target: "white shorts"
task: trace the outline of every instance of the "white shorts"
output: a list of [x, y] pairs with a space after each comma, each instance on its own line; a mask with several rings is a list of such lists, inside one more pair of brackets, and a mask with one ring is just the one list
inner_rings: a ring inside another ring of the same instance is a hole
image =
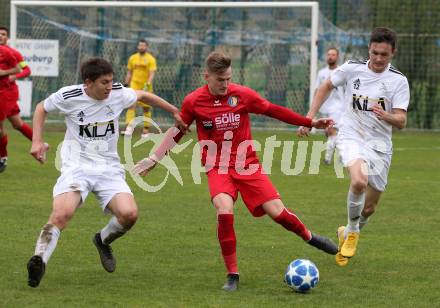
[[391, 163], [392, 154], [379, 152], [365, 145], [364, 141], [354, 136], [348, 136], [345, 134], [339, 134], [337, 140], [337, 147], [344, 166], [345, 167], [349, 166], [355, 159], [362, 159], [368, 164], [368, 184], [376, 190], [383, 192], [386, 188], [388, 175]]
[[125, 173], [123, 169], [118, 168], [106, 170], [106, 171], [100, 174], [90, 174], [90, 172], [86, 172], [81, 168], [77, 168], [62, 172], [53, 189], [53, 197], [71, 191], [79, 191], [82, 199], [80, 203], [84, 203], [90, 191], [93, 192], [96, 196], [101, 207], [104, 212], [108, 213], [107, 205], [114, 196], [119, 193], [128, 193], [132, 194], [131, 190], [125, 180]]

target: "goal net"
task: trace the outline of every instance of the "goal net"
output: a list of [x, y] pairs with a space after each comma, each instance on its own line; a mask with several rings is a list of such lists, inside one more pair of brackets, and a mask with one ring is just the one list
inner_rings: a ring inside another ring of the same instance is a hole
[[[151, 53], [156, 57], [158, 67], [154, 82], [155, 93], [179, 107], [186, 94], [204, 84], [203, 75], [204, 58], [213, 50], [220, 49], [228, 53], [233, 59], [233, 81], [251, 87], [273, 103], [289, 107], [300, 113], [307, 112], [311, 93], [310, 88], [316, 75], [316, 48], [317, 32], [318, 4], [313, 2], [132, 2], [74, 1], [11, 1], [11, 39], [17, 44], [29, 41], [58, 42], [58, 53], [52, 56], [58, 57], [57, 72], [50, 76], [43, 76], [35, 69], [32, 77], [34, 105], [62, 86], [81, 83], [79, 71], [80, 63], [90, 57], [99, 56], [108, 60], [114, 65], [115, 81], [124, 81], [127, 60], [136, 49], [138, 39], [145, 39], [149, 42]], [[265, 117], [253, 117], [254, 126], [269, 127], [282, 125]], [[172, 122], [160, 111], [155, 109], [153, 119], [162, 122]], [[35, 56], [27, 60], [32, 65], [37, 61], [56, 61]]]

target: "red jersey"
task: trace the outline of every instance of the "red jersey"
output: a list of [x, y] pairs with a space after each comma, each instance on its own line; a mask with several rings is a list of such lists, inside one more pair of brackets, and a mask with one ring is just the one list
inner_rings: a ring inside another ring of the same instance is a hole
[[182, 105], [181, 116], [185, 123], [189, 125], [195, 120], [199, 142], [201, 148], [202, 164], [206, 167], [233, 167], [237, 168], [246, 167], [252, 163], [257, 163], [258, 159], [253, 145], [250, 127], [250, 122], [249, 113], [261, 114], [266, 112], [270, 106], [270, 102], [261, 97], [257, 92], [247, 87], [232, 83], [229, 85], [227, 94], [224, 96], [215, 96], [210, 93], [207, 85], [199, 88], [185, 97]]
[[[0, 45], [0, 69], [5, 70], [7, 70], [16, 67], [18, 63], [18, 61], [9, 47], [2, 45]], [[0, 91], [10, 90], [16, 84], [9, 81], [9, 76], [7, 75], [5, 76], [1, 76], [0, 79]]]

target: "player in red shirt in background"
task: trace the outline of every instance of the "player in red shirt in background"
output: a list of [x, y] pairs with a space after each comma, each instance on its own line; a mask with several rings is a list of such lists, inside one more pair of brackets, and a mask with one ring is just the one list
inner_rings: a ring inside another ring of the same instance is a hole
[[[226, 291], [234, 291], [238, 288], [239, 278], [236, 250], [236, 239], [234, 228], [233, 207], [239, 192], [250, 213], [256, 218], [267, 214], [276, 222], [288, 230], [296, 234], [309, 244], [334, 256], [338, 250], [337, 246], [328, 238], [310, 232], [295, 214], [284, 206], [279, 194], [263, 170], [253, 149], [249, 113], [263, 114], [293, 125], [321, 128], [332, 126], [333, 121], [327, 118], [315, 120], [308, 119], [287, 108], [270, 103], [253, 90], [247, 87], [231, 83], [232, 71], [230, 58], [221, 52], [213, 52], [206, 59], [205, 79], [207, 84], [186, 96], [182, 104], [181, 117], [188, 126], [195, 120], [202, 154], [202, 163], [206, 169], [209, 188], [213, 204], [217, 211], [218, 223], [218, 237], [224, 262], [228, 273], [226, 282], [222, 289]], [[176, 128], [169, 129], [164, 140], [153, 155], [138, 162], [132, 172], [145, 176], [157, 163], [182, 137], [182, 133]]]
[[9, 84], [9, 76], [10, 74], [14, 74], [20, 71], [18, 67], [18, 63], [14, 55], [8, 47], [0, 45], [0, 98], [2, 97], [4, 93], [3, 94], [2, 89], [6, 88]]
[[5, 170], [7, 162], [7, 148], [8, 138], [3, 123], [6, 118], [10, 121], [13, 127], [19, 131], [30, 140], [32, 140], [32, 128], [22, 120], [19, 114], [20, 110], [17, 102], [19, 97], [18, 87], [14, 80], [19, 79], [29, 76], [31, 72], [29, 67], [24, 60], [22, 55], [16, 49], [12, 48], [7, 45], [9, 28], [1, 26], [0, 29], [0, 46], [3, 46], [9, 49], [16, 59], [20, 70], [15, 73], [9, 74], [8, 79], [0, 84], [0, 164], [0, 173]]

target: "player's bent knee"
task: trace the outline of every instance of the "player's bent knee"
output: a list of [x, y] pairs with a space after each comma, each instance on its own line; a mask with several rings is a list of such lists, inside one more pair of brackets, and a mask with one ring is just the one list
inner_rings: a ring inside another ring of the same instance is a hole
[[134, 207], [121, 213], [120, 214], [118, 218], [118, 219], [123, 226], [128, 229], [132, 227], [136, 222], [138, 217], [138, 211], [136, 207]]
[[48, 222], [48, 224], [52, 224], [56, 226], [61, 230], [64, 229], [70, 220], [72, 216], [72, 214], [64, 212], [60, 213], [53, 213], [50, 218]]
[[365, 192], [366, 188], [367, 188], [368, 182], [364, 180], [360, 179], [358, 180], [352, 180], [351, 185], [351, 190], [355, 193], [359, 194]]

